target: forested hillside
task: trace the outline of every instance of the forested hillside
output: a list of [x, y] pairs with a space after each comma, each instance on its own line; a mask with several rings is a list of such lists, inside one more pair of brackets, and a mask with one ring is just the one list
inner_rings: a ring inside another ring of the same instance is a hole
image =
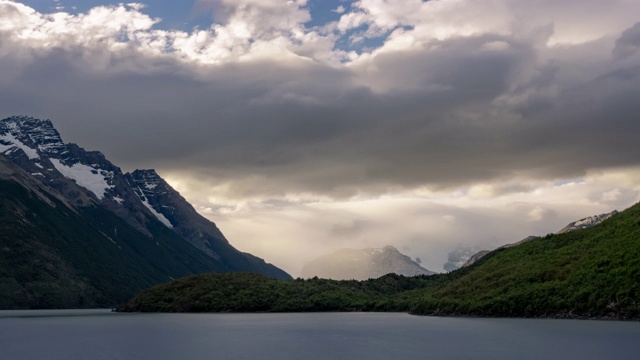
[[405, 311], [418, 314], [489, 316], [596, 318], [638, 319], [640, 312], [640, 206], [638, 204], [594, 227], [563, 234], [551, 235], [529, 241], [515, 247], [496, 250], [472, 266], [442, 275], [407, 277], [392, 275], [365, 281], [339, 281], [316, 279], [287, 281], [270, 279], [254, 274], [213, 274], [192, 276], [147, 290], [126, 304], [120, 307], [119, 311], [158, 311], [169, 312], [192, 311], [237, 312], [270, 311]]

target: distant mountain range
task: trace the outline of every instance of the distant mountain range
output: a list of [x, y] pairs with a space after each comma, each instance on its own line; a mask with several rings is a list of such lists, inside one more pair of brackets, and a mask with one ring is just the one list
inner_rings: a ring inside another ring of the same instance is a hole
[[409, 257], [399, 252], [395, 247], [389, 246], [382, 248], [348, 249], [341, 249], [333, 253], [323, 256], [308, 263], [304, 266], [300, 277], [307, 278], [317, 277], [326, 279], [343, 280], [364, 280], [372, 278], [376, 278], [391, 273], [407, 276], [426, 275], [431, 275], [435, 273], [422, 267], [415, 261]]
[[215, 224], [198, 214], [188, 202], [153, 170], [137, 170], [125, 174], [98, 151], [87, 151], [75, 144], [64, 143], [51, 121], [17, 116], [0, 120], [0, 308], [52, 308], [110, 306], [119, 303], [146, 287], [180, 277], [204, 272], [254, 272], [280, 279], [291, 278], [287, 273], [255, 256], [239, 251], [230, 244]]

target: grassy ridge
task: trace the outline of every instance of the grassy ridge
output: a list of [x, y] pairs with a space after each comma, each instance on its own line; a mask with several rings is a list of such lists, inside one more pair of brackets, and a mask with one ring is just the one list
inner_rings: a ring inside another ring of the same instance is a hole
[[303, 311], [406, 311], [419, 314], [490, 316], [634, 318], [640, 318], [640, 205], [636, 205], [597, 226], [564, 234], [552, 235], [530, 241], [518, 246], [493, 252], [472, 266], [448, 274], [409, 278], [392, 274], [368, 281], [337, 281], [318, 279], [283, 281], [269, 279], [253, 274], [211, 274], [194, 276], [149, 289], [119, 308], [120, 311], [204, 312]]

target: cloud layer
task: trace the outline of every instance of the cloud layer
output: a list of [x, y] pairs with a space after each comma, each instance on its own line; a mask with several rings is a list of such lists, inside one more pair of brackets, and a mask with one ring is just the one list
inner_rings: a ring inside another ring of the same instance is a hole
[[[16, 1], [0, 1], [0, 115], [24, 114], [53, 119], [65, 138], [91, 149], [99, 149], [124, 168], [155, 167], [182, 186], [182, 192], [218, 217], [230, 206], [241, 222], [237, 204], [253, 204], [254, 214], [269, 218], [263, 209], [276, 209], [270, 214], [294, 214], [294, 208], [310, 216], [319, 212], [311, 203], [322, 203], [322, 214], [332, 213], [330, 204], [341, 204], [343, 210], [352, 199], [378, 199], [374, 208], [386, 204], [381, 197], [409, 197], [423, 200], [462, 191], [466, 197], [486, 196], [497, 210], [500, 197], [532, 193], [558, 180], [583, 178], [609, 172], [626, 173], [640, 165], [638, 143], [640, 103], [640, 3], [628, 1], [535, 1], [411, 0], [401, 1], [363, 0], [344, 4], [338, 21], [308, 28], [311, 17], [307, 1], [198, 1], [197, 8], [216, 13], [212, 27], [189, 32], [156, 29], [159, 20], [148, 17], [142, 4], [97, 7], [83, 14], [42, 14]], [[360, 228], [375, 229], [376, 216], [358, 216], [358, 212], [326, 224], [326, 238], [340, 239], [346, 233], [354, 243], [365, 244], [357, 235]], [[601, 190], [608, 195], [589, 203], [600, 210], [606, 199], [624, 199], [627, 205], [638, 198], [633, 186]], [[552, 221], [559, 211], [539, 202], [522, 210], [523, 219]], [[416, 234], [397, 235], [409, 245]], [[452, 232], [432, 237], [455, 239]], [[329, 248], [321, 239], [314, 239], [319, 248]], [[483, 218], [478, 211], [468, 219]]]

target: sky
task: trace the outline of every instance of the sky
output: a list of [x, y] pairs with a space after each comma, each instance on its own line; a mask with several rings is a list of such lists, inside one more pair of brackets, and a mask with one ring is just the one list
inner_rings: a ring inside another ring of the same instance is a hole
[[430, 0], [333, 0], [234, 0], [156, 1], [122, 4], [101, 1], [0, 1], [0, 117], [19, 114], [51, 119], [65, 141], [102, 152], [124, 171], [153, 167], [201, 213], [216, 223], [235, 247], [264, 258], [297, 277], [304, 263], [338, 249], [394, 246], [432, 271], [441, 271], [449, 252], [459, 247], [493, 248], [532, 235], [545, 235], [583, 217], [627, 208], [640, 200], [640, 0]]

